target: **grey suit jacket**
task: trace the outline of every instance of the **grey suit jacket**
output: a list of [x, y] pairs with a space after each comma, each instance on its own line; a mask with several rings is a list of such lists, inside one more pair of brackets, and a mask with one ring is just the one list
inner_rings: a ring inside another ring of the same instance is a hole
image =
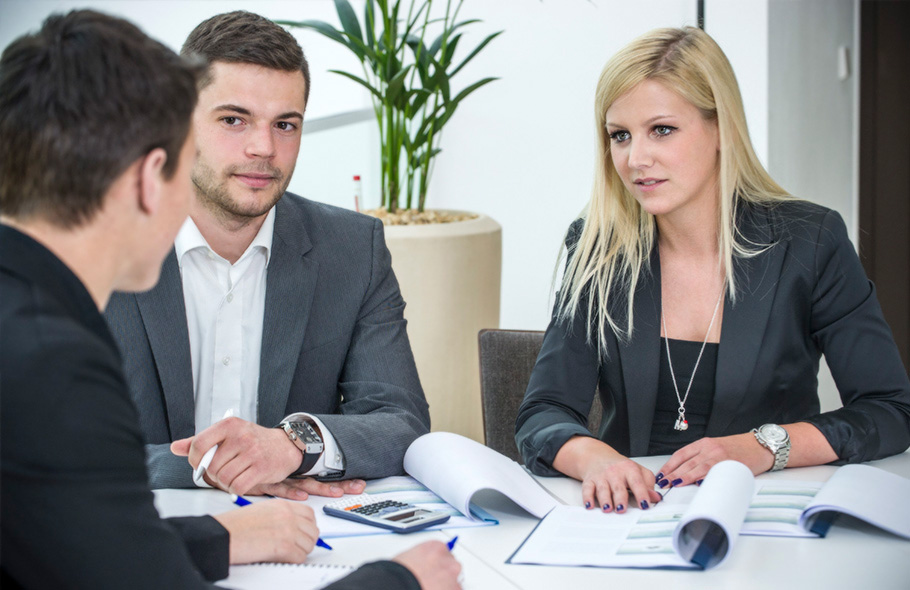
[[[404, 303], [394, 274], [381, 223], [374, 218], [315, 202], [287, 193], [277, 203], [273, 243], [267, 273], [257, 423], [270, 428], [291, 412], [308, 412], [319, 417], [333, 434], [345, 455], [347, 477], [375, 478], [402, 473], [403, 454], [412, 441], [429, 430], [428, 407], [420, 385], [403, 318]], [[171, 455], [168, 443], [195, 434], [193, 381], [182, 281], [174, 251], [165, 262], [158, 286], [144, 294], [115, 294], [104, 313], [123, 355], [129, 388], [140, 414], [152, 487], [192, 487], [191, 469], [185, 458]]]
[[[875, 295], [837, 212], [800, 200], [769, 208], [742, 205], [737, 225], [746, 243], [772, 245], [763, 253], [751, 258], [734, 260], [738, 288], [736, 302], [725, 300], [715, 379], [715, 396], [705, 436], [716, 437], [741, 433], [765, 423], [810, 422], [824, 434], [842, 462], [866, 461], [902, 452], [910, 445], [910, 382]], [[574, 435], [591, 436], [585, 421], [598, 388], [604, 408], [604, 417], [598, 437], [626, 456], [647, 455], [657, 395], [660, 352], [660, 262], [656, 247], [651, 257], [651, 271], [640, 282], [634, 297], [634, 333], [627, 343], [611, 336], [606, 358], [598, 358], [597, 349], [586, 341], [587, 318], [580, 312], [571, 326], [553, 320], [547, 331], [516, 423], [516, 442], [528, 467], [538, 474], [555, 474], [551, 464], [560, 447]], [[820, 415], [816, 372], [824, 352], [845, 407]], [[583, 226], [577, 221], [566, 240], [571, 252]]]

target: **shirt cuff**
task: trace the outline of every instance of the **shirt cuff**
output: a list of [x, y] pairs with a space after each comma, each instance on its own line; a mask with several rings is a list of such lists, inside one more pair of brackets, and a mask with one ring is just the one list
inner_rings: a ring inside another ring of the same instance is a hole
[[319, 418], [307, 413], [299, 412], [286, 416], [283, 421], [311, 421], [317, 426], [323, 441], [324, 448], [323, 452], [312, 469], [301, 475], [312, 476], [322, 476], [329, 475], [334, 472], [345, 470], [345, 463], [343, 455], [333, 435], [326, 427]]

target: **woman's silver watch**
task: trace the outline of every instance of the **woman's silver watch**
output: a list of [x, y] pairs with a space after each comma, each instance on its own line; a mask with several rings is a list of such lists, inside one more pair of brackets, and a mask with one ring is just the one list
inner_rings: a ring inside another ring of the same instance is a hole
[[767, 423], [752, 431], [757, 441], [774, 454], [774, 462], [770, 471], [776, 471], [784, 469], [788, 463], [791, 444], [789, 435], [784, 428], [776, 424]]

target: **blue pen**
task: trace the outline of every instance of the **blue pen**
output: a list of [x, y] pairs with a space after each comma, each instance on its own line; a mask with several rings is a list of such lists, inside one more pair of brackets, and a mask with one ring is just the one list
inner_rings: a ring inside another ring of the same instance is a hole
[[449, 551], [452, 551], [458, 539], [458, 536], [454, 536], [451, 540], [447, 542], [447, 546]]
[[[237, 505], [243, 507], [252, 504], [250, 501], [238, 495], [232, 495], [233, 502]], [[328, 550], [333, 550], [333, 548], [326, 543], [323, 539], [317, 537], [316, 545], [324, 548]], [[452, 543], [454, 545], [454, 539]]]
[[323, 539], [319, 538], [317, 538], [316, 545], [324, 548], [328, 550], [332, 550], [332, 547], [327, 544]]

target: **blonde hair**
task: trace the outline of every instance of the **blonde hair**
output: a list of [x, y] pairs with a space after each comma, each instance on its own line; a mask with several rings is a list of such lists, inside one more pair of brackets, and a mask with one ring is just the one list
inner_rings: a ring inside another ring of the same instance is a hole
[[[765, 204], [791, 198], [768, 174], [757, 158], [749, 137], [741, 96], [732, 67], [717, 43], [701, 29], [686, 27], [658, 29], [641, 36], [619, 51], [604, 67], [597, 86], [595, 105], [597, 136], [595, 176], [591, 199], [583, 215], [585, 222], [577, 242], [567, 254], [568, 262], [557, 301], [557, 317], [570, 323], [584, 307], [588, 313], [587, 337], [590, 344], [596, 338], [602, 359], [605, 354], [609, 328], [621, 340], [630, 339], [633, 329], [633, 299], [642, 274], [650, 270], [649, 262], [656, 235], [655, 217], [643, 210], [624, 185], [613, 164], [610, 153], [611, 141], [606, 128], [606, 112], [616, 100], [645, 80], [656, 80], [685, 99], [700, 111], [705, 120], [716, 122], [719, 131], [718, 212], [719, 268], [723, 268], [729, 297], [735, 301], [736, 287], [732, 261], [734, 256], [747, 257], [762, 251], [764, 245], [744, 243], [735, 224], [736, 210], [740, 201]], [[618, 301], [610, 301], [611, 294], [618, 296]]]

